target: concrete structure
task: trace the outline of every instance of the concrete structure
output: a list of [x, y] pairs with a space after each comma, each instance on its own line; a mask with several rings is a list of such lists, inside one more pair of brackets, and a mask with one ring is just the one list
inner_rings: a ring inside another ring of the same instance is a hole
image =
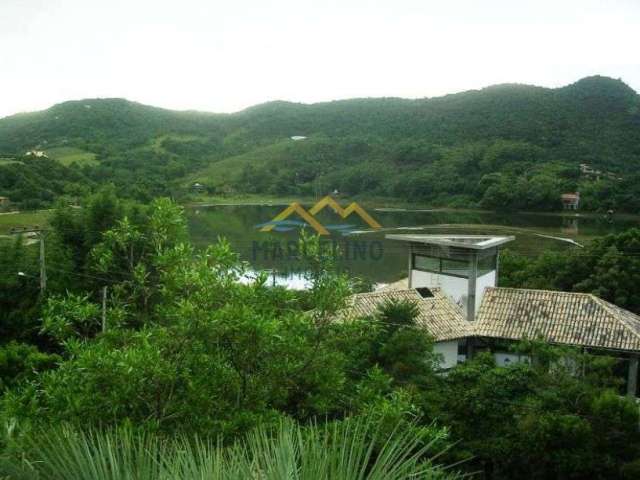
[[385, 236], [389, 239], [406, 242], [409, 248], [408, 279], [408, 288], [441, 288], [455, 303], [461, 307], [467, 320], [472, 322], [480, 305], [485, 287], [497, 286], [498, 264], [498, 247], [515, 239], [511, 236], [445, 235], [394, 234]]
[[388, 235], [387, 238], [407, 242], [409, 278], [386, 286], [377, 292], [354, 295], [340, 317], [365, 317], [379, 314], [379, 307], [387, 300], [415, 302], [420, 310], [415, 323], [427, 330], [434, 340], [434, 350], [442, 355], [441, 368], [448, 369], [481, 351], [491, 351], [497, 364], [502, 366], [530, 361], [529, 357], [512, 352], [506, 347], [509, 343], [526, 339], [541, 339], [552, 344], [578, 347], [588, 352], [613, 356], [626, 365], [626, 391], [629, 396], [639, 396], [638, 371], [640, 356], [640, 316], [590, 294], [569, 292], [506, 288], [497, 288], [499, 247], [515, 238], [511, 237], [417, 235]]
[[591, 165], [584, 163], [580, 163], [580, 169], [582, 176], [588, 177], [590, 179], [599, 181], [603, 176], [610, 179], [620, 181], [624, 178], [613, 172], [600, 171], [591, 167]]
[[8, 207], [10, 203], [10, 201], [8, 197], [0, 196], [0, 209], [2, 209]]

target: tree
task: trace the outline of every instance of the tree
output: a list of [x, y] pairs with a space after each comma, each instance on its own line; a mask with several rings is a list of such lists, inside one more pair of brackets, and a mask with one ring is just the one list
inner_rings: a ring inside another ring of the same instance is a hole
[[488, 478], [504, 479], [517, 478], [541, 479], [554, 478], [595, 478], [600, 479], [621, 478], [626, 467], [638, 458], [640, 433], [637, 428], [639, 413], [634, 401], [616, 394], [618, 386], [612, 373], [616, 361], [606, 357], [589, 355], [536, 342], [525, 342], [516, 348], [534, 360], [530, 363], [519, 363], [504, 367], [497, 367], [491, 355], [483, 354], [452, 369], [445, 378], [443, 394], [438, 400], [441, 420], [451, 426], [452, 439], [460, 439], [458, 455], [466, 451], [476, 457], [468, 467], [472, 471], [475, 464], [483, 469]]
[[[104, 234], [90, 256], [98, 272], [113, 280], [107, 315], [109, 330], [101, 334], [99, 308], [89, 297], [72, 294], [50, 298], [44, 310], [43, 330], [62, 343], [64, 360], [57, 369], [38, 375], [28, 384], [5, 395], [5, 414], [18, 418], [53, 422], [78, 420], [87, 425], [134, 423], [148, 429], [171, 431], [189, 429], [209, 434], [242, 432], [260, 422], [269, 422], [286, 412], [302, 420], [318, 415], [338, 415], [344, 406], [339, 400], [346, 383], [346, 356], [330, 348], [333, 327], [327, 321], [350, 291], [343, 278], [324, 271], [318, 259], [311, 274], [314, 284], [309, 295], [316, 315], [302, 311], [292, 293], [280, 288], [267, 287], [266, 276], [247, 286], [238, 281], [245, 267], [224, 240], [200, 253], [185, 242], [184, 218], [181, 209], [170, 202], [161, 200], [153, 203], [148, 223], [138, 228], [125, 218]], [[318, 239], [303, 250], [311, 257], [317, 255]]]
[[640, 313], [640, 237], [640, 229], [630, 229], [622, 233], [609, 235], [595, 240], [582, 249], [575, 249], [560, 253], [547, 252], [534, 259], [528, 259], [512, 252], [503, 252], [501, 259], [501, 286], [507, 286], [523, 288], [537, 288], [592, 293], [623, 308]]

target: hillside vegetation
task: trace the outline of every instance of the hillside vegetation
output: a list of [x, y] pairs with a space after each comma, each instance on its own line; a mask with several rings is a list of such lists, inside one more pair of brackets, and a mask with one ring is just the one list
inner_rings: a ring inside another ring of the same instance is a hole
[[[474, 207], [551, 210], [560, 208], [560, 193], [580, 190], [584, 209], [637, 211], [640, 207], [640, 180], [636, 172], [640, 166], [640, 96], [621, 81], [595, 75], [557, 90], [524, 85], [501, 85], [430, 99], [410, 100], [394, 98], [346, 100], [308, 105], [275, 101], [227, 115], [171, 111], [117, 99], [85, 100], [62, 103], [42, 112], [23, 114], [0, 119], [0, 156], [22, 161], [0, 164], [0, 195], [10, 196], [15, 202], [46, 203], [53, 197], [92, 189], [100, 183], [114, 183], [122, 195], [145, 201], [157, 195], [185, 196], [193, 182], [203, 183], [210, 193], [223, 194], [266, 193], [274, 195], [305, 195], [336, 190], [352, 196], [392, 197], [410, 201]], [[43, 168], [42, 159], [24, 159], [25, 152], [35, 149], [50, 153], [59, 166]], [[67, 181], [34, 190], [49, 169]], [[581, 163], [601, 173], [587, 174], [580, 171]], [[291, 136], [306, 136], [305, 140], [293, 141]]]

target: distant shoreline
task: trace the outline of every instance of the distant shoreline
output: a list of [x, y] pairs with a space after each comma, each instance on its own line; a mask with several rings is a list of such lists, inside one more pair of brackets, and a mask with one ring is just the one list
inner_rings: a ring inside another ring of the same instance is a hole
[[[410, 204], [396, 199], [366, 198], [338, 198], [339, 203], [346, 204], [357, 201], [373, 211], [390, 212], [444, 212], [495, 214], [538, 216], [559, 217], [581, 219], [606, 218], [605, 213], [591, 212], [556, 211], [550, 212], [542, 211], [524, 211], [502, 212], [477, 208], [461, 208], [420, 204]], [[269, 206], [280, 207], [288, 205], [293, 202], [297, 202], [305, 206], [312, 206], [318, 199], [303, 197], [263, 197], [255, 195], [233, 197], [201, 197], [200, 201], [179, 202], [186, 208], [193, 209], [202, 208], [244, 206]], [[45, 224], [53, 209], [43, 209], [32, 211], [16, 211], [0, 212], [0, 235], [7, 235], [11, 228], [19, 225], [30, 224]], [[634, 220], [638, 222], [640, 228], [640, 215], [627, 213], [617, 213], [613, 215], [613, 220]]]
[[[426, 212], [457, 212], [506, 214], [511, 215], [515, 214], [545, 216], [554, 216], [570, 218], [603, 218], [607, 216], [604, 212], [582, 211], [500, 211], [469, 207], [465, 208], [417, 203], [409, 203], [403, 200], [391, 198], [342, 197], [335, 197], [339, 202], [347, 204], [355, 201], [375, 210], [383, 211]], [[188, 208], [203, 208], [219, 206], [284, 206], [296, 202], [305, 205], [312, 205], [320, 199], [305, 197], [272, 197], [256, 195], [220, 197], [213, 196], [209, 197], [201, 197], [202, 201], [194, 201], [184, 202], [183, 205]], [[625, 213], [621, 212], [613, 215], [614, 219], [637, 219], [640, 223], [640, 214]]]

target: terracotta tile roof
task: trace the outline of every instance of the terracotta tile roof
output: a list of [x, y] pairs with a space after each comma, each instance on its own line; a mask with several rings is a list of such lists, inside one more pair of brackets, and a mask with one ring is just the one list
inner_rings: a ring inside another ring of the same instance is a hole
[[590, 294], [535, 290], [489, 287], [485, 291], [482, 303], [473, 326], [473, 336], [509, 339], [533, 338], [540, 336], [552, 343], [583, 346], [597, 348], [633, 351], [640, 351], [640, 317]]
[[424, 327], [436, 341], [443, 341], [463, 338], [470, 335], [470, 323], [465, 320], [461, 311], [438, 287], [431, 289], [433, 296], [424, 298], [415, 289], [395, 290], [388, 290], [369, 293], [355, 294], [349, 299], [349, 305], [341, 314], [341, 318], [360, 318], [375, 315], [378, 311], [378, 306], [389, 300], [406, 300], [415, 302], [418, 306], [420, 311], [415, 323]]
[[580, 197], [579, 193], [564, 193], [566, 194], [562, 194], [561, 197], [564, 200], [576, 200], [580, 198]]

